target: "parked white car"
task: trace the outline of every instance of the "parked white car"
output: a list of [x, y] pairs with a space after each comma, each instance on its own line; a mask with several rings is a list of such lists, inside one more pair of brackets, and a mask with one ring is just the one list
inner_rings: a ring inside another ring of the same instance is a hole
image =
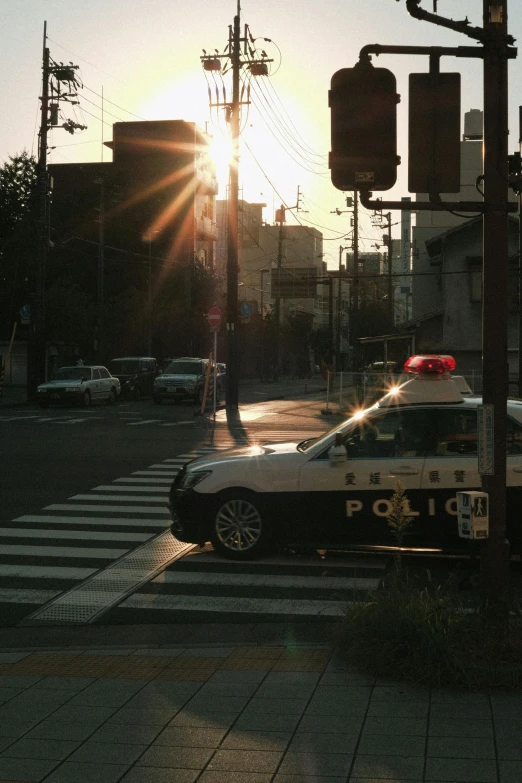
[[55, 374], [51, 380], [38, 386], [37, 391], [37, 399], [40, 407], [47, 408], [52, 403], [70, 403], [82, 405], [86, 407], [96, 402], [105, 401], [111, 404], [115, 402], [121, 391], [120, 383], [118, 379], [110, 375], [109, 371], [103, 366], [82, 366], [61, 367]]

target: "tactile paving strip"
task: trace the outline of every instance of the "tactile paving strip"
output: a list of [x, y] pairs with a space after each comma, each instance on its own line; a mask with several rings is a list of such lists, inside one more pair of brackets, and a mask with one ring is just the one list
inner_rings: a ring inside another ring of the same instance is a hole
[[196, 545], [179, 542], [168, 529], [152, 540], [147, 542], [105, 569], [50, 602], [22, 620], [19, 625], [52, 623], [75, 624], [87, 624], [92, 622], [100, 615], [115, 605], [132, 592], [151, 579], [167, 565], [193, 549]]

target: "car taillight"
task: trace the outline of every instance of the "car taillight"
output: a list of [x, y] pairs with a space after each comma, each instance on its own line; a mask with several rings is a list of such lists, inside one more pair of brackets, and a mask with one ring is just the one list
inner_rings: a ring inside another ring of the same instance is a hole
[[416, 355], [409, 358], [404, 365], [404, 371], [407, 373], [420, 375], [423, 374], [441, 374], [455, 370], [456, 364], [455, 360], [452, 356], [446, 355]]

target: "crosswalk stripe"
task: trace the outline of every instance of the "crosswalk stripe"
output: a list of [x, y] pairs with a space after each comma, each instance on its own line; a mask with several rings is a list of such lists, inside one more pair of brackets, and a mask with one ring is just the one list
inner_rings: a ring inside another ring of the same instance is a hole
[[249, 613], [257, 615], [263, 614], [284, 615], [334, 616], [341, 617], [345, 614], [346, 601], [310, 600], [289, 600], [236, 597], [229, 597], [170, 595], [134, 593], [119, 605], [123, 608], [136, 609], [182, 611], [194, 611], [206, 613], [210, 617], [212, 613], [222, 612], [227, 614], [234, 613], [244, 614]]
[[75, 530], [57, 530], [26, 528], [0, 528], [0, 537], [13, 538], [77, 539], [80, 540], [94, 540], [133, 541], [139, 542], [146, 541], [152, 534], [147, 533], [117, 532], [111, 532]]
[[55, 566], [48, 566], [0, 564], [0, 577], [18, 577], [41, 578], [72, 580], [82, 580], [87, 578], [100, 569], [94, 568], [82, 568]]
[[165, 487], [161, 486], [146, 486], [142, 485], [122, 486], [121, 484], [116, 486], [110, 485], [100, 485], [93, 488], [97, 491], [112, 492], [141, 493], [149, 493], [161, 491]]
[[104, 505], [98, 504], [52, 504], [44, 507], [44, 510], [51, 511], [93, 511], [91, 512], [103, 511], [111, 513], [127, 513], [131, 512], [134, 514], [151, 514], [166, 515], [166, 509], [159, 509], [154, 506], [138, 506], [134, 507], [105, 504]]
[[141, 476], [158, 477], [170, 475], [174, 476], [180, 471], [176, 469], [175, 470], [151, 471], [144, 470], [140, 471], [136, 471], [131, 474], [133, 476]]
[[[114, 495], [108, 496], [101, 494], [80, 494], [69, 497], [68, 500], [100, 500], [121, 501], [136, 502], [136, 497], [121, 495]], [[160, 496], [148, 496], [142, 499], [154, 503], [165, 503], [168, 498], [168, 493]]]
[[135, 484], [142, 483], [140, 484], [161, 485], [166, 484], [170, 485], [172, 482], [172, 478], [132, 478], [127, 477], [115, 479], [114, 483], [119, 483], [124, 484], [128, 483]]
[[158, 530], [163, 530], [169, 524], [168, 520], [155, 519], [133, 518], [102, 517], [68, 516], [41, 515], [23, 515], [14, 519], [13, 522], [22, 522], [38, 524], [42, 523], [49, 524], [76, 525], [93, 526], [98, 525], [134, 527], [149, 527]]
[[162, 420], [156, 419], [150, 419], [148, 420], [142, 420], [134, 422], [130, 422], [129, 421], [128, 426], [135, 426], [154, 423], [161, 421]]
[[41, 604], [45, 603], [53, 598], [61, 592], [60, 590], [50, 590], [26, 588], [0, 588], [0, 603], [29, 604]]
[[379, 585], [380, 577], [372, 578], [313, 576], [291, 576], [291, 567], [289, 563], [289, 575], [261, 574], [252, 573], [246, 574], [178, 571], [165, 571], [154, 579], [154, 583], [169, 585], [191, 585], [200, 584], [212, 587], [264, 587], [271, 588], [276, 587], [309, 589], [315, 586], [320, 590], [333, 589], [343, 590], [350, 589], [374, 589]]
[[2, 547], [2, 554], [15, 556], [19, 555], [32, 556], [61, 557], [59, 558], [92, 558], [108, 560], [116, 559], [127, 553], [129, 549], [120, 549], [76, 547], [47, 546], [15, 545], [4, 545]]

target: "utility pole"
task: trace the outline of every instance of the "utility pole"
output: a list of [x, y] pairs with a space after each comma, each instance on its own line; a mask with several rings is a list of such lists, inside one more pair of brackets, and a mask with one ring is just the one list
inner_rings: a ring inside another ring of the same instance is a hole
[[94, 183], [100, 186], [99, 208], [98, 255], [97, 278], [97, 331], [96, 354], [101, 364], [104, 360], [105, 340], [104, 298], [105, 280], [105, 246], [104, 225], [105, 217], [104, 213], [105, 209], [105, 203], [104, 183], [103, 176], [94, 180]]
[[342, 292], [343, 271], [342, 256], [343, 251], [348, 249], [348, 247], [340, 245], [339, 248], [339, 268], [337, 312], [337, 334], [336, 357], [336, 372], [342, 371]]
[[[353, 209], [353, 237], [352, 241], [353, 257], [353, 271], [351, 297], [350, 320], [350, 338], [353, 350], [352, 357], [352, 367], [357, 370], [358, 360], [358, 345], [357, 341], [358, 335], [359, 293], [359, 263], [358, 240], [358, 192], [354, 189], [353, 196], [346, 196], [346, 202], [347, 210], [342, 210], [336, 209], [332, 211], [339, 215], [349, 212]], [[339, 268], [339, 274], [342, 272]]]
[[[229, 125], [232, 151], [229, 169], [228, 226], [227, 245], [227, 293], [226, 316], [227, 342], [227, 369], [226, 402], [227, 407], [237, 410], [239, 399], [239, 357], [237, 333], [238, 323], [238, 283], [239, 261], [238, 207], [239, 197], [239, 155], [240, 115], [241, 105], [250, 103], [248, 88], [247, 101], [242, 101], [240, 95], [240, 73], [243, 66], [248, 66], [252, 76], [268, 75], [268, 63], [273, 61], [264, 55], [258, 58], [254, 49], [249, 45], [254, 39], [246, 24], [243, 37], [240, 27], [241, 0], [237, 0], [237, 12], [232, 26], [229, 26], [229, 39], [227, 48], [223, 54], [208, 55], [205, 50], [201, 59], [204, 69], [208, 71], [221, 71], [221, 59], [228, 59], [232, 72], [232, 101], [227, 101], [224, 93], [222, 102], [218, 101], [209, 105], [225, 108], [227, 121]], [[243, 58], [241, 50], [243, 44]]]
[[508, 250], [508, 133], [507, 0], [483, 0], [484, 53], [483, 62], [484, 88], [484, 198], [487, 208], [483, 221], [483, 406], [491, 406], [493, 414], [493, 472], [482, 476], [482, 489], [489, 494], [490, 518], [489, 538], [482, 543], [481, 561], [482, 595], [484, 607], [497, 609], [502, 606], [507, 616], [507, 596], [509, 584], [509, 544], [506, 538], [506, 402], [508, 394], [507, 330]]
[[519, 397], [522, 397], [522, 182], [520, 182], [520, 176], [522, 173], [522, 106], [519, 106], [519, 145], [517, 166], [519, 179], [519, 244], [518, 248], [519, 274], [519, 279], [518, 283], [519, 289], [519, 327], [518, 350], [518, 381]]
[[[387, 234], [382, 236], [382, 243], [387, 249], [386, 270], [387, 268], [387, 296], [388, 312], [389, 330], [391, 333], [394, 329], [394, 300], [393, 277], [393, 269], [392, 262], [393, 258], [392, 249], [392, 238], [391, 234], [392, 220], [392, 214], [389, 212], [383, 216], [381, 214], [378, 219], [380, 222], [373, 224], [381, 230], [387, 230]], [[383, 217], [386, 218], [386, 223], [381, 222]]]
[[282, 204], [276, 212], [276, 222], [279, 223], [277, 263], [277, 284], [275, 300], [275, 355], [274, 360], [275, 372], [278, 377], [280, 370], [279, 364], [280, 362], [280, 338], [281, 316], [281, 273], [283, 261], [284, 235], [284, 224], [286, 221], [286, 210], [291, 210], [295, 209], [299, 212], [300, 204], [300, 189], [298, 185], [296, 206], [287, 207]]

